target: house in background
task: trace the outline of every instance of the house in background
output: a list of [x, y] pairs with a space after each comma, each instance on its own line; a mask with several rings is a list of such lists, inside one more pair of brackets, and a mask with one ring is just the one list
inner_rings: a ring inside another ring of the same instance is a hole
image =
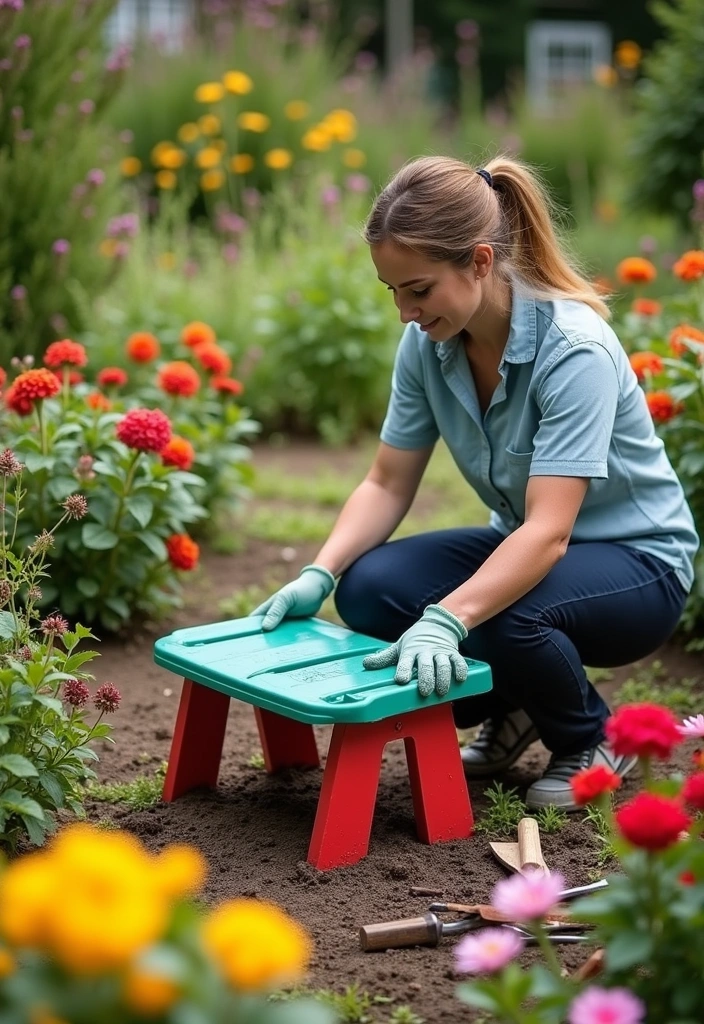
[[191, 0], [120, 0], [107, 25], [108, 40], [111, 46], [116, 47], [122, 44], [132, 44], [137, 37], [158, 38], [167, 49], [179, 49], [185, 33], [193, 23], [193, 6]]

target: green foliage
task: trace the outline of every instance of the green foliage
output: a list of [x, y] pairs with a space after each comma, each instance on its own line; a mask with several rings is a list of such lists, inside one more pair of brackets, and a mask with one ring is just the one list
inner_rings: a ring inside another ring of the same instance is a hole
[[645, 702], [660, 704], [668, 708], [675, 713], [685, 716], [697, 712], [701, 705], [700, 680], [694, 679], [669, 677], [665, 671], [661, 662], [657, 660], [646, 667], [638, 668], [633, 675], [622, 684], [613, 696], [614, 706]]
[[595, 830], [594, 839], [597, 846], [597, 865], [600, 872], [606, 866], [612, 866], [617, 856], [617, 851], [613, 839], [609, 819], [602, 808], [595, 804], [585, 806], [585, 818]]
[[123, 783], [106, 783], [92, 782], [86, 787], [85, 798], [101, 803], [116, 804], [124, 804], [132, 810], [142, 810], [159, 802], [162, 796], [166, 767], [166, 763], [162, 763], [156, 770], [153, 775], [143, 775]]
[[[0, 58], [11, 65], [1, 71], [3, 115], [0, 121], [0, 222], [3, 226], [0, 242], [0, 360], [5, 363], [13, 354], [36, 354], [51, 339], [85, 323], [73, 292], [76, 280], [89, 300], [102, 291], [112, 270], [97, 253], [108, 219], [119, 207], [117, 162], [119, 145], [100, 119], [120, 84], [121, 72], [106, 68], [103, 41], [105, 22], [117, 0], [96, 0], [88, 5], [78, 0], [31, 0], [18, 14], [4, 6], [0, 23]], [[71, 246], [65, 253], [52, 248], [57, 242]]]
[[676, 214], [683, 224], [687, 224], [692, 205], [692, 185], [702, 174], [702, 160], [704, 156], [704, 68], [701, 55], [704, 44], [704, 8], [699, 0], [674, 0], [670, 4], [659, 0], [651, 8], [668, 35], [645, 61], [645, 76], [636, 95], [637, 117], [634, 130], [630, 195], [638, 206]]
[[523, 801], [519, 798], [515, 789], [505, 790], [502, 784], [497, 782], [483, 792], [490, 805], [477, 821], [475, 826], [477, 832], [491, 837], [503, 837], [515, 831], [519, 821], [525, 816], [526, 810]]
[[564, 811], [553, 805], [541, 808], [534, 814], [541, 832], [547, 834], [553, 834], [559, 832], [566, 824], [568, 820], [567, 815]]

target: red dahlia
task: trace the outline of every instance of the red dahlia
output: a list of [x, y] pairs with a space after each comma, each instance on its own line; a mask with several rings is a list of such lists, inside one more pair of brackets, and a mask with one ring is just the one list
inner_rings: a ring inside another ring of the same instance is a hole
[[117, 438], [129, 447], [142, 451], [160, 452], [171, 439], [171, 424], [169, 418], [160, 410], [140, 409], [129, 410], [118, 423], [116, 427]]

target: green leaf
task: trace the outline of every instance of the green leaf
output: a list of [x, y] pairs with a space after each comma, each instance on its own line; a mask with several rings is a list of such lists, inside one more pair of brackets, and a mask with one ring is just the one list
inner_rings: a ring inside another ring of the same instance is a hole
[[44, 694], [35, 694], [33, 698], [34, 702], [39, 704], [57, 713], [61, 713], [63, 710], [63, 706], [61, 700], [49, 696]]
[[91, 598], [95, 597], [99, 590], [99, 584], [97, 580], [93, 578], [83, 577], [79, 577], [76, 581], [76, 586], [80, 593], [87, 598]]
[[153, 502], [145, 495], [141, 494], [137, 494], [130, 497], [126, 504], [128, 510], [143, 529], [149, 524], [152, 517], [154, 509]]
[[82, 540], [85, 547], [94, 550], [108, 550], [113, 548], [119, 543], [119, 536], [111, 530], [96, 523], [87, 523], [83, 526], [82, 533]]
[[94, 651], [81, 651], [68, 657], [65, 662], [63, 668], [64, 672], [71, 674], [75, 674], [82, 665], [96, 657], [100, 656], [98, 652]]
[[32, 762], [24, 756], [19, 754], [6, 754], [0, 756], [0, 768], [19, 778], [26, 778], [38, 776], [38, 771]]
[[130, 618], [131, 614], [130, 608], [126, 601], [122, 598], [117, 596], [106, 597], [103, 603], [122, 619], [126, 621]]
[[22, 456], [27, 469], [30, 474], [46, 469], [52, 469], [55, 460], [50, 456], [35, 452], [27, 452]]
[[57, 808], [63, 806], [64, 802], [64, 792], [58, 780], [54, 774], [50, 772], [44, 772], [39, 775], [39, 783], [44, 789], [54, 804]]
[[627, 969], [640, 964], [648, 963], [652, 954], [653, 942], [652, 936], [645, 932], [631, 930], [617, 934], [614, 938], [607, 943], [606, 956], [610, 971], [615, 972]]
[[17, 789], [11, 788], [0, 794], [0, 806], [13, 813], [24, 815], [40, 819], [44, 818], [44, 812], [40, 805], [34, 800], [24, 796]]
[[138, 539], [152, 552], [159, 561], [164, 561], [167, 557], [167, 549], [162, 539], [155, 533], [147, 531], [138, 535]]
[[25, 814], [21, 814], [21, 818], [26, 829], [30, 842], [36, 846], [42, 846], [45, 840], [47, 829], [44, 816], [41, 821], [32, 816]]
[[495, 1013], [499, 1011], [500, 1007], [498, 1001], [491, 993], [484, 990], [480, 987], [480, 983], [465, 983], [460, 985], [456, 989], [456, 995], [460, 1002], [473, 1007]]
[[[16, 635], [17, 629], [13, 615], [7, 611], [0, 611], [0, 639], [7, 640], [13, 639]], [[164, 549], [164, 554], [166, 557], [166, 552]]]
[[69, 477], [58, 476], [50, 480], [47, 486], [47, 490], [51, 497], [58, 502], [64, 499], [77, 491], [78, 487], [76, 479]]
[[10, 733], [9, 728], [5, 725], [0, 725], [0, 747], [8, 742], [10, 737]]

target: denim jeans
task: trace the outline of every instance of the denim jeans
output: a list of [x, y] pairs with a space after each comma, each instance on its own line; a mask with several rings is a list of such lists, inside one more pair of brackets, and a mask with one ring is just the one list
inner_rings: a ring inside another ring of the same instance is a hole
[[[609, 708], [587, 677], [583, 666], [617, 667], [651, 654], [674, 632], [687, 596], [671, 567], [658, 558], [617, 543], [589, 542], [570, 544], [565, 555], [534, 588], [503, 611], [471, 630], [459, 649], [466, 656], [489, 663], [492, 671], [493, 691], [454, 702], [455, 721], [461, 729], [522, 707], [533, 721], [545, 746], [558, 756], [576, 753], [601, 743]], [[484, 527], [436, 531], [386, 543], [361, 556], [341, 577], [336, 592], [336, 607], [344, 622], [354, 630], [392, 643], [423, 614], [426, 605], [438, 602], [469, 578], [504, 539], [496, 530]]]

